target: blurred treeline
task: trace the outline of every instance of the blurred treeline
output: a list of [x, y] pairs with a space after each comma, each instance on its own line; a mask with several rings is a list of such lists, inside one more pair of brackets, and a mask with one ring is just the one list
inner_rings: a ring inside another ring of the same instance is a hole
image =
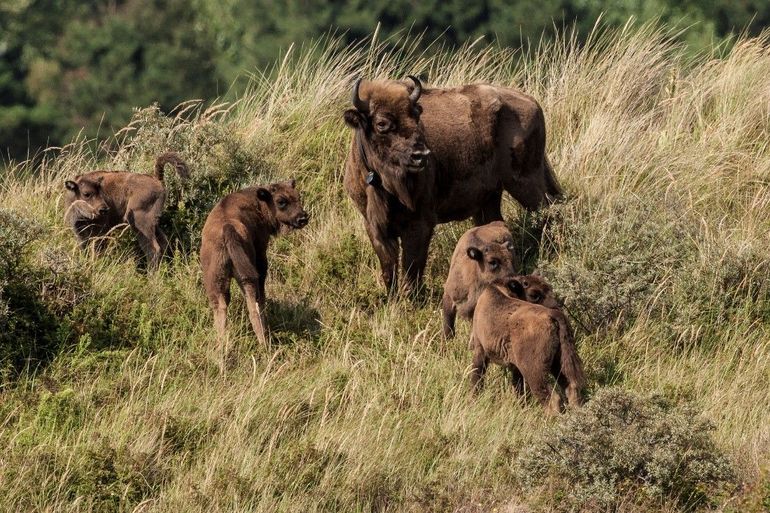
[[23, 159], [44, 147], [64, 144], [77, 134], [96, 139], [108, 136], [128, 121], [133, 108], [157, 102], [164, 111], [187, 99], [233, 98], [244, 85], [237, 78], [270, 66], [293, 41], [299, 44], [335, 31], [346, 43], [369, 37], [380, 22], [382, 38], [400, 32], [425, 33], [425, 43], [440, 37], [444, 46], [453, 46], [481, 36], [510, 47], [550, 37], [556, 30], [575, 28], [585, 38], [600, 16], [606, 26], [622, 25], [632, 16], [642, 21], [654, 19], [682, 28], [690, 27], [681, 36], [695, 52], [740, 32], [757, 33], [770, 22], [770, 3], [765, 0], [623, 0], [612, 2], [597, 0], [486, 0], [471, 2], [464, 0], [287, 0], [283, 1], [255, 0], [0, 0], [0, 148], [2, 160]]

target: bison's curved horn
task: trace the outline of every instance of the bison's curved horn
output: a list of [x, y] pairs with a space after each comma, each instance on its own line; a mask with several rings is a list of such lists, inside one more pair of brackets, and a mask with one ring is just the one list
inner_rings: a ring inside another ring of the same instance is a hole
[[368, 103], [362, 100], [359, 95], [359, 89], [362, 78], [358, 78], [354, 84], [352, 91], [352, 95], [351, 99], [352, 103], [356, 109], [364, 113], [368, 113], [369, 109]]
[[407, 78], [411, 79], [414, 83], [414, 88], [409, 97], [409, 98], [413, 105], [415, 103], [419, 100], [422, 92], [422, 87], [421, 83], [418, 78], [412, 75], [408, 75]]

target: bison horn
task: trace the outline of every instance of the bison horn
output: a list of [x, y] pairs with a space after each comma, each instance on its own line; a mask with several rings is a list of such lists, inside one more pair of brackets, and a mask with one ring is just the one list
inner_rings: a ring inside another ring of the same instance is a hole
[[359, 95], [359, 89], [362, 78], [358, 78], [354, 84], [352, 92], [352, 97], [351, 99], [352, 103], [357, 110], [364, 113], [368, 113], [369, 109], [368, 103], [362, 100]]
[[414, 104], [418, 101], [421, 95], [422, 91], [422, 87], [421, 83], [418, 78], [412, 75], [408, 75], [407, 78], [411, 79], [414, 83], [414, 88], [409, 96], [410, 101]]

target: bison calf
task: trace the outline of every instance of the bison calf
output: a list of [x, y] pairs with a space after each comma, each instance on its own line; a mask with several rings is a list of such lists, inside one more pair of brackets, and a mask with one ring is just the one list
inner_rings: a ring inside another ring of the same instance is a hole
[[547, 382], [547, 374], [551, 373], [566, 395], [568, 402], [571, 406], [578, 406], [582, 403], [581, 392], [585, 382], [581, 361], [577, 353], [572, 333], [566, 318], [560, 310], [523, 301], [525, 290], [518, 279], [498, 281], [485, 288], [478, 300], [474, 314], [472, 334], [473, 356], [471, 380], [475, 390], [481, 386], [489, 361], [509, 368], [512, 373], [513, 382], [519, 392], [523, 392], [522, 377], [534, 395], [552, 414], [561, 411], [562, 403], [560, 394], [554, 394]]
[[266, 251], [270, 237], [277, 234], [282, 226], [298, 229], [307, 225], [309, 217], [303, 208], [293, 180], [285, 182], [247, 188], [224, 197], [211, 211], [203, 228], [200, 255], [204, 284], [214, 316], [220, 346], [224, 344], [226, 333], [226, 313], [230, 298], [230, 281], [234, 277], [244, 294], [252, 327], [260, 342], [266, 343], [263, 315], [265, 300], [265, 283], [268, 267]]
[[513, 250], [514, 246], [511, 233], [502, 221], [496, 221], [489, 224], [469, 229], [459, 239], [453, 254], [447, 279], [445, 283], [442, 301], [443, 329], [446, 338], [453, 338], [455, 330], [455, 322], [457, 314], [468, 321], [472, 319], [477, 300], [486, 285], [494, 280], [514, 276], [518, 263]]
[[67, 193], [65, 204], [67, 212], [66, 220], [71, 226], [82, 247], [90, 240], [105, 236], [116, 226], [123, 223], [130, 225], [137, 235], [140, 245], [146, 256], [149, 269], [156, 269], [167, 244], [167, 238], [158, 225], [159, 219], [163, 209], [166, 193], [163, 183], [163, 171], [166, 164], [172, 164], [181, 177], [188, 178], [189, 172], [185, 162], [181, 160], [177, 154], [170, 152], [160, 155], [155, 161], [154, 176], [127, 172], [97, 171], [77, 176], [73, 179], [65, 182]]

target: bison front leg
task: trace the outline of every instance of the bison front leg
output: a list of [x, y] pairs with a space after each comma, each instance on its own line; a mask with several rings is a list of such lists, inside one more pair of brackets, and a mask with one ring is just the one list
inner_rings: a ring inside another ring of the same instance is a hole
[[472, 334], [471, 344], [473, 348], [473, 356], [471, 373], [470, 378], [473, 393], [479, 393], [483, 387], [484, 376], [486, 372], [488, 364], [488, 359], [482, 346], [478, 339]]
[[367, 233], [380, 263], [382, 280], [389, 293], [393, 293], [397, 284], [398, 258], [398, 252], [399, 248], [397, 239], [388, 237], [377, 230], [370, 224], [366, 223]]
[[421, 285], [424, 272], [427, 262], [429, 246], [433, 231], [434, 225], [426, 221], [412, 224], [403, 234], [401, 238], [403, 257], [403, 262], [405, 278], [405, 283], [407, 290], [418, 290]]
[[442, 300], [443, 328], [443, 334], [446, 339], [450, 339], [454, 337], [455, 331], [455, 325], [457, 309], [455, 304], [451, 297], [445, 291]]

